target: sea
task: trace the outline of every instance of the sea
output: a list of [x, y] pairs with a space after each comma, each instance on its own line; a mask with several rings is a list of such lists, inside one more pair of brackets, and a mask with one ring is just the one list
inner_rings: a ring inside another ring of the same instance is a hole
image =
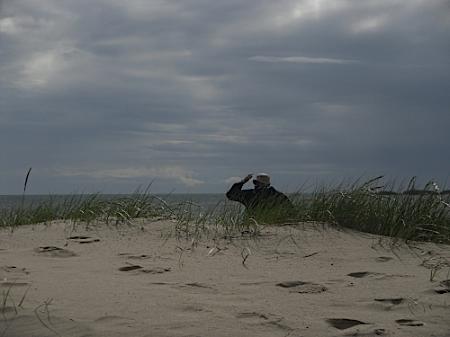
[[[61, 203], [72, 198], [88, 198], [93, 195], [77, 195], [54, 194], [50, 195], [0, 195], [0, 211], [15, 209], [22, 207], [32, 207], [47, 202], [52, 201], [52, 203]], [[227, 201], [224, 194], [214, 193], [196, 194], [195, 194], [157, 194], [149, 196], [155, 199], [155, 202], [162, 200], [170, 205], [174, 205], [188, 202], [194, 206], [204, 210], [210, 210]], [[134, 196], [130, 194], [100, 194], [95, 197], [106, 201]]]

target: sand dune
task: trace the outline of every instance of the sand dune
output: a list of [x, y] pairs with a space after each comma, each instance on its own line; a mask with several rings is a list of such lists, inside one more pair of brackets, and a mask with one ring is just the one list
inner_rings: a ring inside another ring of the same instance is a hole
[[88, 337], [143, 336], [312, 336], [429, 336], [442, 337], [450, 335], [450, 247], [427, 244], [390, 248], [388, 242], [377, 236], [343, 231], [317, 229], [312, 225], [305, 225], [266, 228], [258, 239], [236, 238], [232, 242], [205, 240], [193, 246], [190, 241], [164, 240], [160, 232], [170, 230], [171, 222], [149, 222], [140, 227], [116, 229], [100, 226], [90, 230], [80, 226], [74, 230], [69, 223], [57, 223], [19, 227], [12, 233], [5, 230], [0, 232], [0, 287], [3, 293], [0, 337], [55, 336]]

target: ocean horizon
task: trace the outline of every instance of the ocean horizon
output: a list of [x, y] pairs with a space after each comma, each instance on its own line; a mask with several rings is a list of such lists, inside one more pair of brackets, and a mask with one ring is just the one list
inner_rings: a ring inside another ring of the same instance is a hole
[[[129, 193], [106, 194], [98, 193], [83, 193], [78, 194], [27, 194], [23, 195], [19, 194], [8, 194], [0, 195], [0, 210], [15, 209], [21, 207], [30, 207], [47, 202], [53, 202], [58, 203], [73, 198], [87, 198], [96, 194], [99, 199], [107, 201], [110, 200], [135, 196], [137, 194]], [[155, 202], [161, 202], [162, 199], [169, 204], [174, 204], [186, 202], [190, 202], [193, 204], [205, 209], [209, 209], [226, 200], [225, 193], [156, 193], [148, 195], [154, 198]]]

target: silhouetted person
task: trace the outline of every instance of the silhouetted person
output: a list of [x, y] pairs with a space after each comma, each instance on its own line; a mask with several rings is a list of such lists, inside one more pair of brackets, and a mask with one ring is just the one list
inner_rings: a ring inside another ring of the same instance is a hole
[[263, 173], [259, 174], [253, 179], [254, 189], [250, 189], [242, 190], [242, 187], [251, 179], [253, 175], [249, 174], [239, 182], [233, 184], [229, 191], [226, 194], [228, 199], [242, 203], [246, 208], [248, 216], [268, 221], [277, 221], [288, 216], [293, 213], [294, 209], [293, 205], [286, 195], [278, 191], [269, 184], [271, 184], [269, 175]]

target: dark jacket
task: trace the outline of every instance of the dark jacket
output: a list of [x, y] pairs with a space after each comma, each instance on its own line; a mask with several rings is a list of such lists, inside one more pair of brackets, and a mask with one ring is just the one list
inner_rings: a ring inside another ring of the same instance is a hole
[[265, 213], [267, 214], [273, 211], [279, 213], [281, 212], [285, 214], [293, 211], [294, 207], [288, 197], [271, 186], [266, 188], [242, 190], [244, 183], [242, 182], [234, 183], [226, 195], [228, 199], [242, 203], [246, 208], [249, 215], [253, 215], [256, 213]]

